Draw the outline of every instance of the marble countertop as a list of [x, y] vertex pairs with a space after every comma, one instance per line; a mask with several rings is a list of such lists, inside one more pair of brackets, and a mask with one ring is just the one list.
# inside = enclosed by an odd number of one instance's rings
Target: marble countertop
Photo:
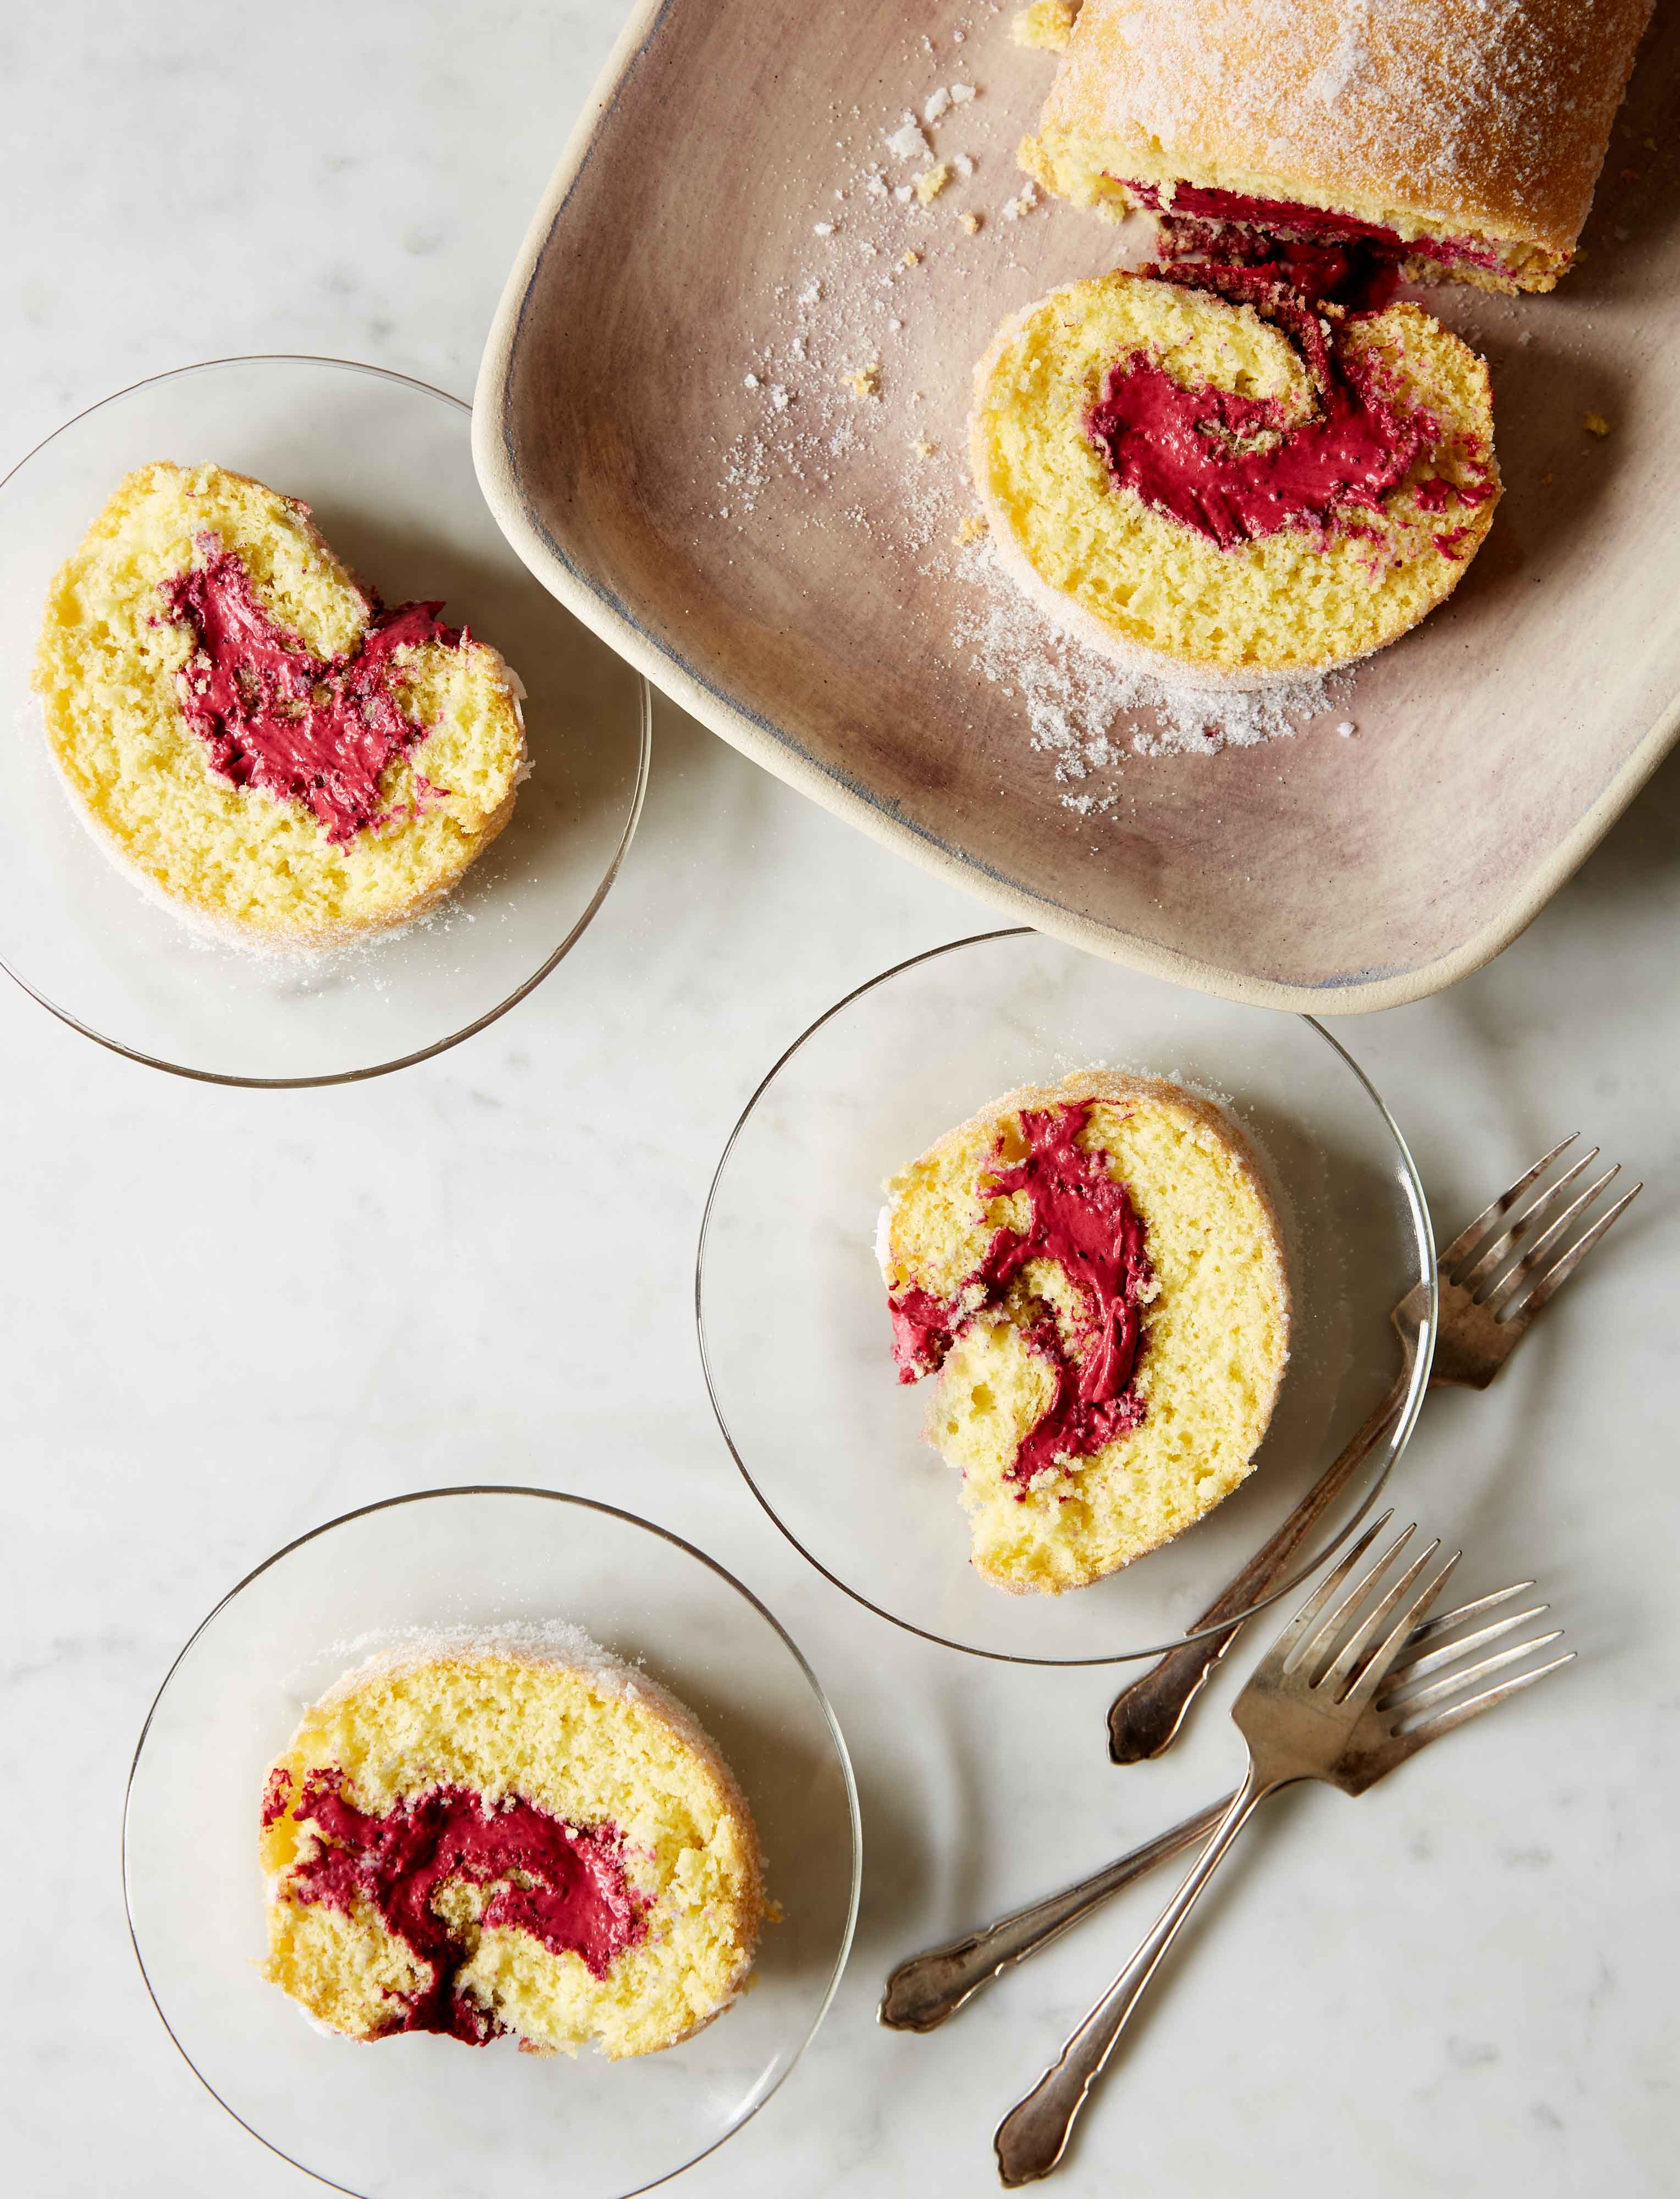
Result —
[[[639, 1509], [713, 1550], [785, 1619], [828, 1685], [856, 1759], [866, 1821], [864, 1910], [848, 1977], [812, 2051], [755, 2122], [674, 2187], [688, 2196], [995, 2191], [989, 2132], [1154, 1916], [1164, 1883], [1140, 1887], [931, 2039], [883, 2033], [872, 2009], [892, 1960], [1094, 1865], [1230, 1784], [1239, 1766], [1228, 1675], [1182, 1746], [1156, 1766], [1110, 1769], [1101, 1726], [1115, 1675], [989, 1667], [885, 1629], [809, 1570], [752, 1502], [715, 1432], [692, 1338], [691, 1257], [705, 1187], [727, 1129], [770, 1059], [841, 992], [917, 948], [988, 926], [985, 911], [823, 815], [662, 703], [648, 808], [621, 882], [582, 945], [520, 1009], [441, 1059], [361, 1088], [271, 1094], [194, 1087], [105, 1054], [0, 984], [4, 1103], [4, 1734], [17, 1790], [3, 1818], [15, 1971], [3, 2010], [12, 2186], [32, 2194], [301, 2194], [306, 2179], [254, 2143], [195, 2082], [151, 2011], [127, 1939], [116, 1860], [123, 1782], [141, 1719], [176, 1648], [232, 1580], [301, 1530], [399, 1489], [480, 1479], [563, 1484]], [[1580, 1656], [1568, 1674], [1424, 1757], [1357, 1806], [1317, 1788], [1273, 1805], [1210, 1899], [1078, 2138], [1061, 2190], [1279, 2196], [1351, 2186], [1373, 2199], [1446, 2186], [1549, 2195], [1672, 2190], [1680, 2039], [1669, 1977], [1680, 1872], [1664, 1805], [1677, 1799], [1676, 1201], [1680, 1076], [1680, 757], [1526, 935], [1493, 967], [1432, 1002], [1338, 1027], [1400, 1117], [1444, 1227], [1577, 1126], [1648, 1179], [1646, 1196], [1490, 1394], [1432, 1397], [1398, 1483], [1399, 1502], [1473, 1553], [1479, 1581], [1537, 1574]], [[0, 110], [9, 256], [0, 359], [0, 470], [79, 407], [152, 370], [241, 350], [308, 350], [377, 361], [464, 394], [529, 210], [620, 24], [623, 0], [235, 9], [70, 0], [9, 23]], [[638, 1224], [615, 1269], [580, 1275], [556, 1222], [583, 1174], [610, 1182]]]

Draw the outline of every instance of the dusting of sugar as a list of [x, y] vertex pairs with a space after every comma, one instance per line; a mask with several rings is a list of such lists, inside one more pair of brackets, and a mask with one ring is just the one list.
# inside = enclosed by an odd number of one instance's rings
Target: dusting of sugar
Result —
[[980, 676], [1019, 699], [1032, 748], [1051, 757], [1063, 806], [1082, 817], [1105, 814], [1117, 805], [1118, 788], [1086, 784], [1102, 773], [1116, 772], [1130, 755], [1209, 755], [1292, 735], [1327, 709], [1345, 677], [1310, 679], [1251, 693], [1213, 693], [1119, 666], [1084, 648], [1022, 598], [987, 541], [965, 550], [959, 569], [977, 586], [977, 606], [958, 622], [954, 638]]
[[[935, 61], [911, 59], [889, 112], [850, 110], [854, 135], [834, 141], [849, 236], [837, 246], [833, 222], [814, 221], [817, 242], [766, 298], [744, 375], [744, 422], [720, 455], [716, 515], [744, 535], [773, 526], [856, 533], [907, 571], [936, 582], [940, 610], [911, 614], [923, 625], [913, 643], [930, 666], [949, 668], [955, 684], [1006, 698], [1020, 721], [1022, 753], [1047, 762], [1045, 796], [1082, 820], [1126, 810], [1125, 778], [1162, 755], [1205, 755], [1292, 735], [1325, 714], [1350, 684], [1346, 674], [1247, 694], [1194, 689], [1115, 665], [1058, 627], [1015, 588], [986, 540], [951, 407], [964, 401], [972, 362], [930, 343], [930, 316], [947, 310], [921, 271], [930, 253], [947, 287], [954, 269], [1002, 314], [1046, 288], [1016, 256], [1026, 214], [1046, 225], [1084, 218], [1047, 200], [1014, 169], [1012, 138], [987, 139], [994, 120], [972, 84], [933, 81]], [[972, 148], [931, 158], [927, 131], [954, 126], [960, 110]], [[978, 167], [995, 153], [985, 172], [1022, 187], [988, 209], [974, 183]], [[895, 182], [882, 166], [882, 145], [894, 160], [916, 164], [918, 173]], [[940, 375], [938, 424], [917, 375]], [[895, 478], [884, 498], [880, 458], [893, 453]]]

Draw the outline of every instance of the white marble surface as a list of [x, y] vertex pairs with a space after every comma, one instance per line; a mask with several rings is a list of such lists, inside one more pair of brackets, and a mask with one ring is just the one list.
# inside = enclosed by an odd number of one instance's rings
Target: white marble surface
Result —
[[[1238, 1764], [1227, 1678], [1186, 1743], [1160, 1766], [1111, 1770], [1100, 1727], [1113, 1677], [987, 1668], [886, 1630], [810, 1572], [751, 1502], [713, 1426], [692, 1343], [691, 1256], [709, 1172], [740, 1103], [785, 1041], [844, 989], [921, 945], [984, 926], [981, 910], [832, 823], [665, 708], [641, 836], [604, 916], [557, 976], [502, 1024], [433, 1065], [359, 1088], [277, 1096], [193, 1088], [100, 1053], [3, 984], [4, 1733], [15, 1783], [3, 1833], [14, 1921], [4, 2009], [8, 2183], [31, 2194], [283, 2194], [305, 2188], [200, 2090], [151, 2012], [127, 1940], [116, 1864], [122, 1783], [140, 1720], [176, 1646], [228, 1584], [290, 1536], [364, 1500], [451, 1479], [509, 1478], [600, 1493], [677, 1527], [736, 1568], [786, 1621], [831, 1687], [857, 1759], [867, 1817], [866, 1907], [849, 1975], [814, 2050], [765, 2113], [679, 2190], [845, 2195], [993, 2190], [989, 2130], [1153, 1914], [1161, 1884], [1147, 1884], [928, 2040], [881, 2033], [872, 2011], [891, 1958], [1088, 1867], [1228, 1783]], [[1425, 2189], [1648, 2194], [1675, 2189], [1676, 1666], [1675, 1322], [1680, 765], [1671, 765], [1574, 883], [1502, 961], [1445, 998], [1342, 1031], [1397, 1108], [1446, 1223], [1578, 1123], [1649, 1180], [1644, 1200], [1490, 1395], [1434, 1397], [1405, 1467], [1400, 1501], [1467, 1548], [1475, 1583], [1540, 1574], [1582, 1655], [1568, 1675], [1425, 1757], [1357, 1806], [1318, 1789], [1275, 1804], [1229, 1869], [1081, 2135], [1061, 2189], [1408, 2198]], [[239, 349], [318, 349], [403, 368], [463, 393], [526, 215], [617, 26], [621, 0], [479, 6], [307, 3], [277, 11], [66, 3], [9, 19], [0, 76], [0, 164], [8, 219], [0, 465], [83, 405], [147, 371]], [[609, 1193], [636, 1218], [623, 1259], [579, 1271], [566, 1214]]]

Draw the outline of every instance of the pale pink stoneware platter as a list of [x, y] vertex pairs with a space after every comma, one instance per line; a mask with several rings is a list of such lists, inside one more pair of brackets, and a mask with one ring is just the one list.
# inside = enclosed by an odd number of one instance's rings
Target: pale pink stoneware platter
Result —
[[[1553, 296], [1510, 300], [1443, 289], [1429, 302], [1491, 359], [1506, 496], [1488, 545], [1449, 605], [1350, 676], [1294, 738], [1210, 753], [1130, 754], [1131, 718], [1113, 728], [1118, 759], [1070, 779], [1066, 751], [1036, 744], [1021, 689], [1031, 662], [973, 639], [995, 601], [953, 540], [968, 502], [961, 458], [971, 366], [998, 320], [1053, 286], [1148, 245], [1062, 204], [1019, 209], [1012, 147], [1034, 119], [1049, 64], [1009, 42], [1010, 6], [936, 0], [913, 15], [890, 0], [767, 13], [758, 0], [644, 0], [566, 149], [508, 282], [477, 382], [473, 435], [479, 481], [513, 546], [557, 598], [695, 716], [793, 786], [1010, 915], [1139, 969], [1240, 1000], [1323, 1013], [1374, 1010], [1432, 994], [1492, 958], [1525, 926], [1607, 830], [1680, 732], [1680, 152], [1665, 120], [1680, 89], [1680, 5], [1660, 6], [1601, 180], [1584, 262]], [[925, 128], [930, 154], [895, 152], [888, 133], [952, 85], [976, 88]], [[972, 165], [926, 207], [893, 195], [920, 169], [960, 155]], [[878, 365], [879, 395], [852, 395], [842, 375]]]

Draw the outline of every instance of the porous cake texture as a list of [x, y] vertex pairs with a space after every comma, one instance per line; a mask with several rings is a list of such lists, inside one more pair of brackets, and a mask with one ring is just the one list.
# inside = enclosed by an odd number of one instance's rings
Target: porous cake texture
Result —
[[1174, 280], [1121, 271], [1068, 284], [1006, 321], [976, 369], [970, 437], [972, 474], [1001, 565], [1040, 608], [1081, 641], [1127, 666], [1200, 686], [1257, 689], [1348, 664], [1402, 635], [1452, 591], [1486, 534], [1500, 493], [1486, 365], [1414, 303], [1349, 318], [1332, 303], [1313, 303], [1270, 267], [1175, 269]]
[[1497, 289], [1549, 290], [1572, 260], [1652, 0], [1506, 0], [1493, 8], [1455, 0], [1084, 0], [1035, 131], [1021, 147], [1022, 166], [1051, 190], [1115, 216], [1141, 206], [1204, 222], [1249, 224], [1269, 234], [1356, 242], [1403, 261], [1409, 274], [1450, 277]]
[[244, 944], [285, 950], [319, 948], [405, 923], [439, 902], [505, 825], [527, 768], [518, 681], [496, 650], [441, 621], [440, 604], [410, 604], [388, 611], [329, 549], [301, 503], [222, 467], [155, 463], [126, 476], [53, 580], [46, 606], [35, 674], [52, 753], [74, 805], [102, 846], [139, 882], [186, 919]]
[[591, 2039], [611, 2059], [656, 2052], [693, 2034], [722, 2011], [746, 1982], [765, 1906], [759, 1841], [745, 1799], [714, 1745], [685, 1707], [643, 1674], [604, 1654], [575, 1628], [446, 1637], [378, 1654], [346, 1675], [306, 1715], [267, 1776], [260, 1852], [266, 1885], [269, 1951], [263, 1972], [324, 2028], [364, 2042], [411, 2030], [436, 2031], [474, 2044], [512, 2033], [525, 2050], [572, 2053]]
[[891, 1308], [901, 1380], [930, 1379], [926, 1438], [960, 1473], [976, 1568], [1010, 1592], [1057, 1593], [1091, 1584], [1180, 1534], [1238, 1486], [1251, 1470], [1286, 1365], [1291, 1309], [1280, 1228], [1257, 1158], [1240, 1130], [1215, 1104], [1165, 1080], [1094, 1070], [1005, 1094], [891, 1178], [877, 1248]]

